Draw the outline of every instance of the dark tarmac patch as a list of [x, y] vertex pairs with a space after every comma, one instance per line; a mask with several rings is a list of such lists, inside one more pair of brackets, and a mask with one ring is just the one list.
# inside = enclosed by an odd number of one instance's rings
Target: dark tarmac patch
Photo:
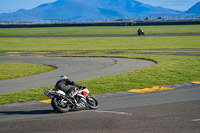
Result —
[[177, 84], [169, 85], [164, 85], [164, 87], [174, 88], [178, 89], [183, 88], [187, 88], [195, 86], [200, 86], [200, 84], [191, 82], [186, 82], [184, 83]]
[[183, 56], [200, 56], [200, 52], [198, 53], [182, 52], [172, 52], [174, 53], [168, 52], [162, 52], [164, 53], [160, 52], [140, 52], [135, 54], [140, 54], [153, 55], [170, 55]]

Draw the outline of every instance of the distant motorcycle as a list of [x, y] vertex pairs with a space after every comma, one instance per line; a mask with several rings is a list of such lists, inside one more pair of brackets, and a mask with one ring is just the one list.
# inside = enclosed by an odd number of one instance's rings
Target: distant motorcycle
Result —
[[72, 95], [73, 99], [66, 96], [65, 92], [64, 92], [60, 90], [52, 89], [54, 90], [46, 90], [45, 89], [44, 94], [51, 99], [51, 105], [55, 111], [59, 112], [60, 113], [65, 113], [71, 110], [76, 110], [93, 109], [97, 109], [99, 106], [98, 102], [95, 98], [88, 95], [89, 94], [89, 90], [86, 88], [75, 88], [75, 89]]
[[139, 36], [141, 35], [145, 35], [143, 30], [138, 30], [137, 32]]

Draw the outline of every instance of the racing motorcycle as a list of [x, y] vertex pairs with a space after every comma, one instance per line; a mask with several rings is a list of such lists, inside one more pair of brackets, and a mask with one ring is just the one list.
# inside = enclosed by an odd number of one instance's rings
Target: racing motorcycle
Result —
[[139, 30], [138, 29], [137, 33], [140, 37], [140, 35], [145, 35], [144, 32], [145, 31]]
[[51, 99], [51, 105], [55, 111], [56, 111], [60, 113], [65, 113], [71, 110], [75, 110], [92, 109], [97, 109], [99, 106], [98, 101], [93, 97], [89, 95], [88, 96], [89, 92], [88, 88], [75, 88], [73, 93], [72, 93], [71, 97], [68, 97], [64, 91], [55, 89], [51, 90], [46, 90], [45, 89], [44, 94]]

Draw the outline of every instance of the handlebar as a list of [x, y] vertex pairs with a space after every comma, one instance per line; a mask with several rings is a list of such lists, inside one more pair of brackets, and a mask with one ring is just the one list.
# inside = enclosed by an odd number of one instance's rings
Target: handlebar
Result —
[[79, 86], [81, 87], [76, 87], [77, 90], [83, 90], [87, 87], [83, 86]]

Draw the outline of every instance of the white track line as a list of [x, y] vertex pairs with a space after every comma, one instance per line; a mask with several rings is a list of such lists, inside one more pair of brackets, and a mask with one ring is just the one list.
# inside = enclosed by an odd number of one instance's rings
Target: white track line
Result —
[[120, 112], [112, 111], [107, 111], [95, 110], [91, 110], [92, 112], [103, 113], [108, 113], [122, 115], [132, 115], [132, 114], [124, 112]]

